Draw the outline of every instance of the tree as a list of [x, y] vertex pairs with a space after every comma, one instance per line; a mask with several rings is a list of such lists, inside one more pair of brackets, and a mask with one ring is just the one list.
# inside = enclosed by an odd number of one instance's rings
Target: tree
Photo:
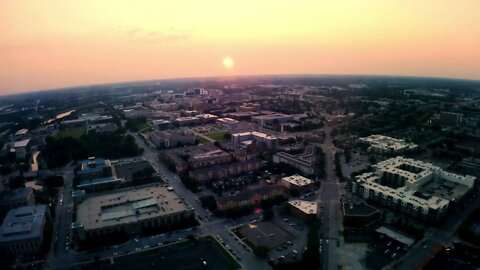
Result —
[[274, 211], [271, 209], [264, 209], [263, 212], [263, 219], [269, 221], [267, 220], [271, 220], [274, 216]]
[[49, 176], [43, 180], [44, 185], [49, 188], [58, 187], [59, 187], [63, 186], [64, 182], [64, 178], [61, 176]]

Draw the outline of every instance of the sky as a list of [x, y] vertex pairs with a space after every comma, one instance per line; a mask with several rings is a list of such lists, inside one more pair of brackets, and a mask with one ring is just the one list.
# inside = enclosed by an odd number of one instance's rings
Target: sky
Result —
[[[480, 1], [476, 0], [377, 0], [297, 0], [293, 1], [273, 0], [201, 0], [150, 1], [102, 0], [1, 0], [0, 5], [0, 95], [37, 90], [102, 83], [185, 77], [228, 76], [266, 74], [375, 74], [424, 76], [480, 79]], [[230, 58], [228, 67], [224, 65], [226, 58]]]

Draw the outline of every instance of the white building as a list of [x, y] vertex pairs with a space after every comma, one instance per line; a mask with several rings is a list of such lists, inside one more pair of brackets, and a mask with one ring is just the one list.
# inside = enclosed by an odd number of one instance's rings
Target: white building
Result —
[[296, 190], [300, 192], [307, 191], [309, 191], [313, 186], [314, 182], [311, 180], [307, 178], [297, 174], [281, 178], [281, 185], [287, 189], [290, 190]]
[[455, 174], [444, 171], [439, 167], [429, 163], [401, 157], [397, 157], [386, 160], [375, 165], [374, 167], [376, 171], [358, 175], [352, 183], [352, 193], [356, 194], [361, 197], [375, 201], [387, 206], [398, 210], [412, 216], [433, 221], [437, 220], [445, 215], [450, 204], [461, 199], [463, 196], [473, 188], [475, 181], [475, 177], [469, 175], [465, 176]]
[[402, 139], [398, 139], [382, 135], [372, 135], [358, 139], [363, 142], [367, 143], [371, 146], [367, 149], [372, 152], [386, 154], [398, 154], [407, 152], [415, 150], [418, 146], [416, 144], [408, 142]]
[[243, 145], [246, 141], [247, 145], [250, 142], [260, 143], [264, 143], [269, 150], [275, 150], [278, 146], [278, 138], [264, 133], [253, 131], [255, 132], [248, 132], [238, 133], [232, 134], [231, 139], [232, 144], [237, 145], [235, 146]]

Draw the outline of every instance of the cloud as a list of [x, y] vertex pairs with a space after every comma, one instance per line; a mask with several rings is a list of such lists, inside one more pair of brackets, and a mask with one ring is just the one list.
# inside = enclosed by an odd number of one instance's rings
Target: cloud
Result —
[[153, 31], [138, 27], [133, 27], [124, 31], [124, 32], [131, 40], [136, 41], [153, 44], [158, 43], [170, 41], [174, 41], [185, 40], [189, 39], [195, 31], [191, 30], [181, 29], [173, 27], [166, 29], [161, 29]]

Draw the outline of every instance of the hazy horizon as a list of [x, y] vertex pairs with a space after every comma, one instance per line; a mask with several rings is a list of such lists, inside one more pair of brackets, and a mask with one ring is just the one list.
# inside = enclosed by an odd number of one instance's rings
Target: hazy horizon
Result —
[[453, 2], [421, 1], [386, 2], [382, 1], [345, 1], [340, 3], [300, 1], [294, 4], [287, 1], [276, 1], [229, 3], [222, 1], [159, 3], [155, 1], [138, 3], [123, 1], [93, 1], [69, 2], [54, 0], [47, 5], [42, 1], [35, 0], [19, 2], [7, 0], [0, 2], [0, 95], [101, 84], [182, 78], [198, 78], [232, 76], [281, 75], [346, 75], [426, 77], [475, 80], [480, 80], [480, 22], [477, 17], [480, 2], [466, 0]]

